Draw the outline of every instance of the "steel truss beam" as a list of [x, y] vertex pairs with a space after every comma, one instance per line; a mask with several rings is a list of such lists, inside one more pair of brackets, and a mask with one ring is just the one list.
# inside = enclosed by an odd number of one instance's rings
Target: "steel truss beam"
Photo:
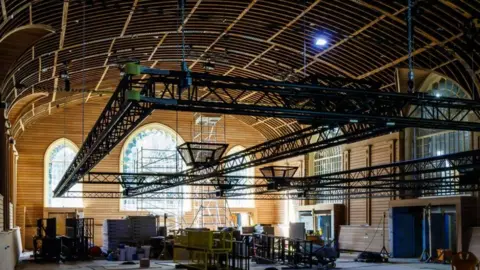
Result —
[[277, 190], [273, 190], [266, 187], [254, 187], [251, 191], [239, 190], [228, 190], [221, 195], [226, 198], [233, 198], [255, 196], [276, 193], [280, 191], [288, 191], [295, 192], [302, 196], [311, 197], [318, 199], [340, 199], [351, 194], [369, 194], [373, 195], [377, 193], [389, 193], [392, 198], [396, 194], [402, 194], [406, 193], [417, 194], [422, 194], [435, 191], [441, 194], [453, 194], [471, 191], [479, 191], [478, 184], [464, 185], [460, 184], [457, 177], [451, 177], [447, 179], [443, 178], [437, 178], [427, 179], [420, 181], [385, 181], [379, 180], [371, 181], [359, 181], [350, 186], [344, 185], [326, 185], [322, 187], [301, 189], [289, 188], [284, 188]]
[[181, 185], [187, 185], [194, 182], [223, 175], [246, 168], [257, 166], [304, 154], [338, 145], [364, 140], [380, 134], [386, 134], [396, 129], [393, 128], [379, 128], [362, 125], [347, 124], [340, 129], [318, 128], [310, 128], [302, 130], [296, 133], [272, 140], [267, 142], [221, 158], [218, 163], [212, 166], [197, 168], [193, 168], [183, 172], [184, 176], [170, 177], [165, 177], [148, 185], [128, 189], [125, 194], [128, 196], [137, 196], [143, 194], [162, 190], [168, 188]]
[[[147, 186], [156, 181], [160, 181], [166, 177], [185, 177], [185, 174], [165, 173], [119, 173], [97, 172], [90, 172], [77, 183], [86, 184], [118, 184], [125, 188], [128, 187], [133, 187], [141, 185]], [[233, 187], [244, 187], [249, 188], [266, 186], [268, 178], [264, 177], [225, 176], [221, 176], [217, 179], [212, 179], [209, 181], [204, 181], [202, 182], [189, 184], [189, 186], [209, 186], [221, 189]], [[255, 184], [241, 184], [249, 180], [253, 180]]]
[[360, 89], [344, 87], [340, 88], [321, 86], [317, 84], [300, 84], [249, 79], [194, 73], [189, 74], [193, 82], [190, 87], [179, 89], [186, 75], [181, 72], [170, 71], [166, 75], [153, 75], [154, 80], [162, 85], [153, 96], [144, 95], [142, 101], [155, 103], [156, 109], [168, 109], [201, 112], [214, 112], [228, 114], [253, 115], [295, 119], [313, 122], [324, 121], [339, 123], [358, 122], [384, 125], [396, 125], [402, 127], [413, 127], [456, 130], [480, 130], [480, 123], [466, 121], [469, 115], [474, 115], [480, 120], [480, 103], [472, 100], [436, 97], [423, 93], [410, 94], [385, 92], [369, 89]]
[[318, 175], [313, 177], [307, 178], [305, 182], [293, 183], [293, 185], [300, 185], [312, 187], [325, 184], [325, 179], [329, 179], [330, 184], [344, 184], [363, 181], [370, 181], [378, 179], [393, 179], [402, 179], [409, 176], [417, 181], [439, 176], [435, 173], [449, 171], [455, 171], [459, 174], [466, 174], [480, 171], [480, 150], [469, 151], [433, 157], [393, 163], [343, 171], [339, 172]]
[[[258, 194], [254, 196], [254, 200], [316, 200], [320, 199], [331, 200], [354, 199], [367, 198], [381, 198], [386, 197], [390, 198], [398, 191], [394, 190], [383, 189], [372, 193], [364, 190], [355, 192], [341, 192], [341, 190], [333, 189], [328, 192], [305, 193], [303, 192], [296, 192], [270, 193]], [[195, 199], [212, 200], [217, 199], [222, 200], [230, 198], [238, 200], [249, 200], [253, 198], [245, 196], [233, 197], [220, 197], [213, 193], [196, 193], [174, 192], [155, 192], [136, 197], [135, 198], [125, 197], [122, 192], [109, 192], [83, 191], [81, 192], [69, 191], [64, 194], [63, 198], [89, 198], [126, 199], [153, 200], [176, 199]], [[422, 191], [421, 196], [451, 196], [453, 192], [456, 194], [460, 194], [479, 190], [476, 188], [471, 189], [461, 188], [453, 188], [438, 190], [430, 189]]]
[[[281, 179], [289, 185], [282, 186], [280, 190], [294, 190], [305, 193], [313, 193], [327, 197], [340, 196], [344, 193], [364, 193], [389, 192], [393, 194], [399, 191], [409, 191], [424, 192], [430, 190], [453, 193], [459, 190], [474, 190], [478, 189], [478, 184], [460, 184], [459, 179], [462, 175], [477, 173], [480, 169], [480, 150], [470, 151], [434, 157], [356, 169], [308, 177]], [[142, 183], [146, 186], [155, 185], [156, 180], [165, 177], [188, 177], [183, 174], [141, 174], [101, 173], [91, 173], [88, 180], [84, 180], [83, 183], [121, 183], [127, 179], [134, 184]], [[279, 190], [272, 190], [266, 183], [277, 180], [263, 177], [254, 177], [256, 184], [249, 185], [237, 184], [240, 178], [248, 177], [230, 177], [220, 176], [223, 180], [232, 184], [230, 188], [222, 193], [222, 197], [235, 197], [278, 192]], [[218, 185], [206, 182], [193, 184], [194, 185], [206, 185], [219, 187]], [[144, 182], [146, 178], [150, 178], [153, 183]], [[478, 174], [474, 179], [478, 183]]]
[[[425, 190], [430, 188], [434, 189], [465, 188], [470, 190], [477, 188], [479, 183], [480, 161], [480, 150], [463, 152], [434, 157], [394, 163], [350, 170], [308, 177], [302, 180], [293, 180], [289, 182], [287, 186], [282, 186], [281, 190], [301, 190], [305, 192], [315, 191], [324, 192], [328, 189], [347, 190], [353, 192], [366, 189], [372, 194], [386, 187], [392, 190]], [[258, 187], [248, 195], [275, 192], [267, 187]], [[470, 176], [474, 179], [473, 183], [460, 184], [458, 180], [462, 177], [466, 177]], [[228, 192], [228, 196], [245, 196], [245, 193], [233, 190]]]
[[[296, 84], [217, 76], [206, 74], [188, 73], [169, 71], [150, 70], [152, 75], [147, 81], [135, 80], [129, 75], [123, 78], [77, 155], [54, 192], [54, 196], [61, 196], [75, 184], [82, 176], [88, 172], [142, 121], [156, 108], [190, 110], [186, 107], [194, 107], [196, 111], [226, 112], [233, 113], [238, 110], [251, 115], [257, 115], [283, 117], [293, 117], [298, 120], [326, 123], [362, 123], [358, 125], [347, 124], [340, 129], [344, 134], [333, 139], [327, 137], [322, 146], [315, 147], [311, 144], [297, 148], [290, 146], [290, 150], [297, 154], [283, 153], [276, 158], [270, 156], [264, 159], [256, 158], [254, 162], [250, 162], [249, 167], [341, 144], [360, 140], [384, 134], [395, 129], [390, 126], [400, 127], [413, 126], [447, 129], [472, 130], [480, 130], [480, 123], [462, 121], [472, 114], [480, 118], [480, 104], [474, 101], [448, 98], [438, 98], [421, 93], [416, 95], [374, 91], [367, 89], [325, 87], [315, 84]], [[138, 187], [131, 190], [131, 196], [164, 189], [163, 186]], [[202, 179], [174, 179], [166, 179], [168, 186], [185, 184]], [[139, 102], [128, 98], [126, 92], [130, 90], [137, 90], [143, 99]], [[223, 173], [239, 170], [248, 166], [232, 166], [229, 170], [223, 169]], [[319, 130], [320, 138], [331, 131]], [[376, 123], [378, 127], [365, 126], [366, 123]], [[296, 133], [289, 137], [292, 144], [296, 142], [294, 138]], [[210, 169], [206, 169], [208, 176], [214, 172]], [[157, 92], [156, 83], [163, 86]], [[219, 169], [224, 166], [218, 165], [211, 168]], [[191, 78], [192, 83], [184, 87]]]
[[54, 191], [54, 196], [60, 196], [70, 189], [84, 175], [88, 172], [106, 156], [115, 146], [141, 123], [153, 110], [152, 104], [133, 101], [127, 98], [127, 90], [137, 89], [142, 94], [149, 94], [153, 89], [154, 83], [152, 79], [145, 81], [133, 81], [130, 76], [125, 76], [120, 83], [84, 142], [81, 148]]

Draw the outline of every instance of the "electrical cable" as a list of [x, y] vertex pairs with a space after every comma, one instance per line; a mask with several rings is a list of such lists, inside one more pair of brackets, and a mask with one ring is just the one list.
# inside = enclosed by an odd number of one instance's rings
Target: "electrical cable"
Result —
[[[364, 252], [367, 251], [367, 250], [370, 246], [375, 238], [376, 235], [381, 224], [384, 219], [384, 217], [382, 217], [379, 222], [376, 228], [373, 236], [368, 245], [364, 250]], [[383, 233], [385, 233], [384, 231]]]
[[413, 34], [414, 36], [413, 30], [414, 32], [413, 25], [413, 17], [412, 13], [413, 9], [413, 1], [415, 0], [408, 0], [407, 20], [408, 30], [408, 64], [409, 68], [408, 77], [408, 92], [413, 94], [414, 90], [414, 82], [413, 61], [413, 55], [414, 39]]

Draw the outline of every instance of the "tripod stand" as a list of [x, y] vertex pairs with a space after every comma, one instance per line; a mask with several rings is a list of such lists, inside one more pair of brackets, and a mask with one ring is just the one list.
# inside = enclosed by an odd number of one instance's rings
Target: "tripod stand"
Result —
[[428, 230], [428, 247], [426, 246], [421, 255], [420, 260], [426, 262], [431, 262], [433, 258], [432, 249], [432, 245], [431, 222], [431, 206], [429, 203], [423, 210], [423, 215], [424, 225]]
[[158, 259], [161, 260], [168, 260], [172, 259], [172, 255], [168, 252], [167, 245], [167, 215], [165, 212], [164, 217], [164, 223], [165, 233], [163, 241], [163, 248], [161, 254], [160, 254]]
[[383, 227], [383, 235], [382, 233], [383, 239], [383, 246], [380, 252], [380, 255], [385, 258], [389, 258], [390, 256], [390, 254], [387, 249], [385, 245], [386, 238], [385, 233], [386, 235], [385, 219], [386, 221], [386, 212], [384, 212], [383, 215], [382, 223]]

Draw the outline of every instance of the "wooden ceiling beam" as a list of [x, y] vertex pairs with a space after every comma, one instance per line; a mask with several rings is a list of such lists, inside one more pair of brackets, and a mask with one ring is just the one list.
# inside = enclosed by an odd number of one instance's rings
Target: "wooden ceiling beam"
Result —
[[247, 68], [259, 59], [261, 58], [267, 53], [274, 48], [275, 48], [276, 44], [272, 45], [264, 51], [253, 58], [249, 63], [244, 66], [244, 68]]
[[137, 5], [139, 1], [140, 0], [134, 0], [133, 3], [132, 7], [126, 20], [124, 24], [124, 26], [121, 33], [120, 37], [123, 37], [125, 34], [136, 9]]
[[[58, 51], [59, 50], [55, 51], [54, 55], [54, 59], [52, 69], [52, 73], [51, 78], [54, 78], [56, 75], [57, 67], [58, 55]], [[38, 60], [39, 59], [43, 56], [38, 56]]]
[[379, 89], [381, 90], [389, 87], [394, 86], [396, 85], [395, 81], [394, 83], [391, 83], [380, 87]]
[[107, 56], [105, 62], [104, 61], [104, 66], [107, 66], [109, 59], [109, 58], [111, 55], [113, 51], [113, 47], [116, 41], [116, 38], [114, 38], [111, 43], [107, 52]]
[[[415, 32], [430, 40], [431, 42], [430, 44], [413, 52], [412, 56], [413, 55], [417, 55], [424, 52], [430, 48], [437, 46], [443, 47], [445, 44], [463, 36], [463, 34], [458, 34], [447, 40], [442, 42], [436, 38], [432, 35], [416, 27]], [[480, 96], [480, 81], [476, 77], [472, 67], [461, 56], [456, 53], [454, 53], [455, 58], [459, 61], [472, 78]], [[380, 12], [391, 19], [400, 24], [406, 26], [407, 22], [399, 18], [398, 17], [383, 10], [362, 0], [354, 0], [369, 8]], [[392, 62], [372, 71], [366, 73], [357, 77], [358, 78], [365, 78], [408, 59], [408, 55], [405, 59], [405, 56]], [[456, 11], [461, 13], [465, 18], [469, 19], [472, 15], [462, 9], [456, 4], [448, 0], [440, 0], [440, 2], [452, 9]], [[363, 76], [367, 74], [369, 76]]]
[[69, 1], [64, 1], [63, 5], [62, 18], [61, 27], [61, 31], [59, 43], [59, 50], [62, 50], [64, 46], [65, 34], [66, 34], [68, 18], [69, 5]]
[[29, 7], [29, 20], [30, 24], [33, 24], [33, 8], [31, 4]]
[[[441, 3], [458, 12], [462, 14], [462, 16], [463, 16], [468, 19], [472, 18], [472, 14], [471, 14], [467, 11], [463, 9], [455, 3], [449, 0], [439, 0]], [[462, 0], [461, 0], [461, 2], [466, 2]]]
[[[386, 12], [382, 12], [382, 15], [373, 20], [369, 23], [365, 25], [347, 37], [329, 47], [315, 55], [313, 61], [310, 62], [306, 65], [302, 67], [295, 70], [296, 73], [302, 72], [305, 73], [304, 70], [314, 64], [318, 62], [324, 64], [320, 58], [321, 56], [334, 49], [342, 45], [343, 44], [359, 35], [365, 31], [371, 28], [383, 20], [387, 17], [391, 17], [392, 16], [396, 18], [395, 16], [400, 13], [404, 11], [406, 8], [399, 10], [394, 14], [390, 14]], [[352, 74], [348, 74], [350, 78], [355, 78], [356, 76]]]
[[432, 71], [436, 71], [435, 70], [443, 67], [458, 60], [459, 59], [454, 58], [454, 59], [449, 60], [441, 64], [436, 66], [437, 67], [432, 68]]
[[322, 1], [323, 0], [315, 0], [310, 6], [305, 9], [296, 17], [284, 26], [278, 32], [273, 35], [268, 39], [267, 38], [267, 42], [270, 42], [281, 34], [286, 30], [289, 28], [304, 16]]
[[168, 35], [168, 33], [164, 34], [163, 36], [157, 44], [153, 50], [151, 54], [148, 59], [148, 61], [151, 61], [155, 54], [159, 48], [164, 42]]
[[[114, 38], [111, 43], [107, 52], [107, 55], [104, 64], [105, 68], [97, 84], [96, 83], [95, 91], [98, 91], [110, 67], [108, 64], [109, 58], [111, 55], [113, 51], [113, 47], [116, 41], [116, 38]], [[85, 101], [86, 102], [88, 102], [91, 97], [92, 92], [90, 91]]]
[[[408, 60], [409, 55], [407, 54], [389, 63], [363, 74], [355, 78], [358, 79], [364, 79], [377, 73], [394, 66], [404, 61]], [[412, 56], [414, 56], [424, 52], [437, 46], [442, 46], [459, 38], [463, 36], [463, 32], [462, 34], [458, 34], [448, 39], [441, 42], [432, 42], [429, 44], [412, 52]]]
[[235, 67], [231, 67], [228, 71], [223, 74], [223, 76], [227, 76], [237, 68]]
[[55, 102], [56, 98], [57, 91], [58, 87], [58, 78], [54, 78], [54, 86], [51, 102]]
[[[261, 58], [268, 52], [276, 46], [281, 48], [288, 49], [281, 45], [273, 43], [272, 41], [287, 29], [293, 25], [310, 11], [323, 0], [317, 0], [309, 6], [296, 17], [284, 26], [281, 29], [265, 41], [269, 43], [273, 44], [263, 52], [258, 55], [244, 67], [247, 68], [256, 61]], [[320, 59], [316, 58], [313, 63], [319, 62], [332, 68], [338, 71], [351, 78], [355, 77], [354, 75], [336, 65]], [[293, 51], [296, 53], [304, 56], [304, 52], [296, 50]], [[302, 69], [296, 71], [296, 73], [300, 72], [305, 68], [300, 68]], [[305, 57], [309, 57], [306, 54]], [[305, 75], [307, 74], [301, 73]]]
[[[105, 61], [104, 64], [105, 68], [95, 88], [95, 91], [97, 91], [101, 85], [109, 69], [109, 67], [108, 62], [113, 50], [113, 47], [115, 43], [117, 38], [115, 36], [112, 41], [107, 52], [107, 56]], [[134, 14], [139, 1], [140, 0], [134, 0], [130, 11], [125, 22], [119, 37], [120, 38], [124, 37], [125, 34], [128, 28], [130, 22]], [[91, 91], [87, 97], [86, 101], [87, 103], [91, 96]]]
[[250, 3], [237, 17], [217, 38], [213, 41], [213, 43], [208, 46], [200, 56], [199, 58], [192, 63], [189, 67], [189, 69], [192, 69], [208, 51], [220, 41], [222, 37], [226, 35], [241, 19], [245, 16], [252, 7], [256, 4], [258, 0], [252, 0]]
[[[255, 38], [249, 36], [236, 34], [230, 34], [233, 36], [250, 40], [254, 40], [258, 42], [266, 43], [295, 53], [302, 54], [304, 53], [293, 48], [287, 46], [272, 42], [271, 43], [267, 43], [266, 40]], [[37, 58], [44, 56], [47, 56], [53, 53], [55, 58], [54, 57], [54, 62], [56, 63], [55, 57], [58, 58], [58, 54], [60, 50], [50, 51], [52, 52], [47, 52], [41, 55], [35, 55], [35, 50], [33, 46], [32, 51], [32, 59], [29, 61], [21, 65], [19, 68], [22, 69], [26, 66], [32, 62]], [[113, 41], [118, 39], [123, 37], [115, 36], [117, 37], [104, 38], [87, 42], [84, 44], [91, 45], [97, 43], [108, 41]], [[159, 32], [144, 34], [136, 35], [139, 36], [148, 36], [160, 34], [167, 35], [177, 32], [173, 31], [166, 31], [164, 32]], [[83, 46], [83, 44], [75, 44], [64, 48], [63, 50], [71, 50]], [[53, 68], [52, 76], [53, 78], [56, 71], [56, 64]], [[125, 35], [123, 38], [133, 37], [133, 35]], [[221, 32], [212, 31], [208, 33], [213, 33], [220, 34]], [[314, 56], [306, 54], [308, 58], [312, 58]]]
[[196, 4], [195, 5], [187, 16], [184, 20], [183, 24], [178, 27], [177, 32], [181, 32], [183, 28], [184, 24], [185, 26], [189, 20], [198, 8], [202, 2], [202, 0], [197, 0]]
[[3, 20], [4, 22], [8, 20], [7, 12], [5, 2], [5, 0], [0, 0], [1, 5], [2, 13]]

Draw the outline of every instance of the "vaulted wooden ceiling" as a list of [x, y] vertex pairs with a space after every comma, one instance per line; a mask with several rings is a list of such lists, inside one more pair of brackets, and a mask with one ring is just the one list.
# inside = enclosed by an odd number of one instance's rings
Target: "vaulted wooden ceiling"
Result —
[[[139, 59], [144, 65], [165, 69], [179, 69], [182, 53], [182, 31], [184, 31], [186, 48], [185, 57], [193, 72], [204, 72], [203, 63], [210, 62], [215, 64], [214, 74], [266, 79], [295, 81], [307, 75], [315, 74], [374, 80], [382, 84], [382, 91], [395, 91], [395, 68], [407, 66], [408, 47], [406, 15], [407, 0], [187, 0], [183, 30], [178, 0], [40, 0], [36, 1], [14, 0], [1, 0], [3, 20], [0, 30], [2, 36], [19, 27], [30, 24], [50, 25], [56, 32], [44, 38], [28, 50], [11, 66], [1, 89], [3, 99], [11, 104], [25, 96], [37, 92], [52, 92], [63, 87], [59, 75], [67, 62], [73, 88], [96, 91], [113, 89], [121, 78], [116, 63], [128, 58]], [[480, 37], [472, 35], [472, 26], [480, 16], [480, 0], [417, 0], [413, 57], [415, 67], [432, 70], [450, 77], [471, 93], [480, 85], [479, 51], [470, 51], [468, 40], [473, 38], [474, 47], [480, 47]], [[301, 128], [295, 121], [287, 120], [239, 117], [244, 121], [256, 127], [269, 138], [288, 133]], [[329, 40], [325, 47], [314, 45], [317, 36]], [[56, 94], [51, 94], [40, 102], [58, 102]]]

